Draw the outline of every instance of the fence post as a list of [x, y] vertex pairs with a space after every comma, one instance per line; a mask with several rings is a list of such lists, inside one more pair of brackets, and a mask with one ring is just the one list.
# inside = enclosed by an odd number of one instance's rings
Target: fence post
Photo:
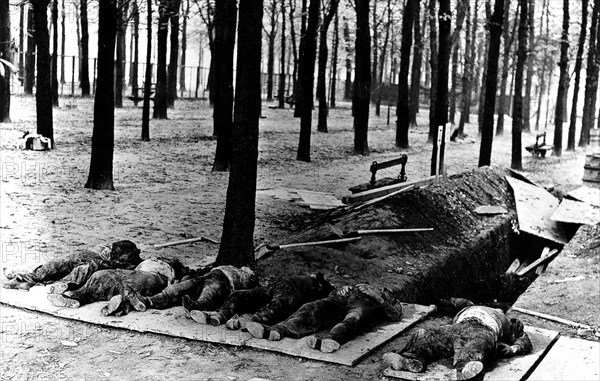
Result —
[[73, 56], [72, 59], [72, 67], [71, 86], [71, 97], [74, 97], [74, 87], [75, 79], [74, 81], [75, 75], [75, 68], [76, 56]]

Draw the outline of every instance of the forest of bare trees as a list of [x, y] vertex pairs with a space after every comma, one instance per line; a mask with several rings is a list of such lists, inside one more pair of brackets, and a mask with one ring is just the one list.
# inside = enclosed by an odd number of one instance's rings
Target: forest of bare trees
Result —
[[[207, 98], [212, 106], [213, 129], [217, 142], [212, 171], [231, 171], [223, 242], [235, 235], [235, 246], [244, 248], [242, 257], [234, 259], [233, 247], [222, 247], [221, 262], [249, 263], [247, 242], [252, 236], [249, 225], [252, 206], [254, 198], [242, 191], [254, 187], [261, 99], [279, 108], [294, 107], [298, 136], [297, 160], [311, 162], [311, 134], [328, 133], [329, 108], [345, 108], [353, 115], [354, 145], [347, 148], [357, 155], [369, 155], [369, 119], [387, 105], [396, 121], [394, 143], [399, 151], [411, 147], [411, 129], [426, 126], [432, 151], [431, 172], [444, 171], [445, 133], [459, 140], [465, 137], [465, 125], [477, 125], [480, 166], [491, 165], [494, 137], [506, 133], [505, 124], [511, 123], [512, 168], [522, 168], [523, 132], [551, 130], [555, 156], [562, 155], [564, 138], [567, 152], [589, 144], [591, 129], [596, 128], [598, 81], [600, 57], [600, 1], [505, 0], [269, 0], [161, 0], [157, 1], [119, 0], [92, 2], [85, 0], [33, 0], [17, 2], [1, 0], [0, 11], [0, 121], [9, 122], [11, 93], [36, 94], [37, 132], [54, 140], [53, 106], [59, 106], [59, 92], [73, 77], [72, 92], [82, 97], [94, 96], [94, 123], [90, 172], [86, 188], [113, 189], [112, 172], [114, 109], [129, 101], [142, 102], [141, 139], [148, 142], [151, 105], [154, 119], [165, 119], [184, 93]], [[315, 106], [318, 121], [313, 129]]]

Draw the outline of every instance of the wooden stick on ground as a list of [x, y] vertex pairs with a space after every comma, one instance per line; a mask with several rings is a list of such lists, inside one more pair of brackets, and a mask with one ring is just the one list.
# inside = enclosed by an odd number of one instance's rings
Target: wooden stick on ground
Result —
[[553, 249], [555, 250], [550, 251], [546, 257], [540, 258], [535, 261], [523, 269], [518, 271], [517, 274], [519, 276], [524, 276], [530, 271], [534, 269], [538, 266], [545, 263], [550, 262], [553, 258], [557, 256], [559, 252], [557, 249]]
[[204, 237], [195, 237], [197, 238], [193, 238], [176, 241], [169, 242], [167, 243], [157, 244], [152, 247], [156, 248], [160, 248], [179, 245], [189, 243], [204, 241], [210, 242], [214, 244], [218, 244], [218, 242], [208, 238]]
[[517, 307], [512, 307], [512, 310], [528, 315], [537, 317], [552, 321], [577, 328], [590, 329], [594, 330], [595, 328], [591, 326], [585, 324], [579, 323], [551, 315], [533, 311]]

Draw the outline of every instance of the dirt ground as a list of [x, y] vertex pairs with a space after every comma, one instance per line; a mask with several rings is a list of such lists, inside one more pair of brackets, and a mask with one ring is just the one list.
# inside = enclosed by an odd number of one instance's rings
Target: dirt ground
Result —
[[[57, 149], [50, 152], [20, 151], [15, 147], [24, 130], [35, 131], [35, 107], [33, 98], [15, 98], [13, 102], [13, 124], [0, 124], [1, 194], [0, 228], [3, 268], [31, 267], [52, 257], [97, 244], [129, 239], [137, 243], [145, 255], [166, 255], [180, 258], [187, 265], [196, 267], [211, 262], [216, 256], [218, 245], [204, 243], [154, 250], [152, 244], [201, 235], [220, 240], [228, 174], [210, 172], [216, 143], [212, 136], [211, 109], [203, 102], [180, 101], [169, 113], [170, 120], [151, 122], [151, 143], [140, 142], [141, 110], [130, 106], [116, 111], [115, 146], [115, 192], [84, 190], [90, 157], [93, 105], [91, 100], [61, 99], [61, 108], [55, 110], [55, 134]], [[275, 380], [349, 380], [382, 379], [381, 355], [405, 339], [396, 339], [353, 368], [323, 364], [259, 351], [217, 346], [156, 335], [108, 329], [2, 306], [0, 310], [2, 341], [0, 379], [165, 379], [244, 380], [257, 376]], [[330, 111], [329, 134], [312, 133], [312, 163], [295, 161], [299, 127], [291, 110], [275, 110], [264, 107], [261, 121], [258, 189], [263, 190], [281, 188], [302, 189], [332, 192], [339, 198], [348, 194], [347, 187], [368, 181], [370, 162], [397, 156], [398, 151], [394, 146], [394, 119], [388, 127], [385, 108], [381, 117], [371, 116], [369, 133], [370, 157], [360, 157], [351, 155], [353, 136], [349, 104]], [[295, 233], [297, 222], [306, 220], [309, 210], [294, 203], [260, 193], [257, 198], [256, 242], [283, 242]], [[538, 160], [523, 154], [524, 171], [535, 181], [553, 185], [558, 192], [566, 192], [579, 186], [583, 172], [584, 151]], [[407, 175], [410, 180], [428, 176], [431, 147], [427, 142], [427, 110], [419, 114], [420, 126], [410, 130], [411, 148], [402, 152], [408, 155]], [[448, 143], [446, 162], [450, 175], [476, 168], [479, 148], [476, 123], [465, 127], [471, 138], [459, 143]], [[509, 132], [494, 141], [492, 162], [500, 167], [510, 165], [510, 136]], [[523, 137], [524, 144], [534, 143], [534, 135], [526, 133]], [[382, 175], [395, 176], [397, 170], [382, 171]], [[64, 339], [78, 346], [63, 345]]]

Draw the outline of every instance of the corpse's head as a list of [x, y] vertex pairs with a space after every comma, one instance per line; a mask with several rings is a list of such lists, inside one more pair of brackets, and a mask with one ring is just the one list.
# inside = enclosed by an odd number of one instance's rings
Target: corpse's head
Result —
[[108, 260], [113, 262], [126, 263], [130, 264], [135, 266], [142, 262], [142, 260], [139, 255], [140, 251], [134, 243], [128, 240], [121, 240], [113, 243], [111, 249]]
[[313, 280], [315, 288], [317, 291], [318, 298], [324, 298], [335, 289], [334, 288], [327, 280], [325, 280], [323, 273], [317, 273], [317, 274], [313, 276]]
[[256, 276], [253, 270], [248, 267], [245, 266], [241, 268], [241, 272], [240, 274], [242, 283], [244, 286], [244, 288], [251, 288], [255, 287], [259, 285], [259, 280], [258, 276]]
[[510, 335], [513, 340], [522, 336], [523, 336], [524, 331], [524, 327], [523, 323], [519, 320], [515, 318], [511, 318], [510, 321], [510, 326], [509, 331], [510, 329]]

